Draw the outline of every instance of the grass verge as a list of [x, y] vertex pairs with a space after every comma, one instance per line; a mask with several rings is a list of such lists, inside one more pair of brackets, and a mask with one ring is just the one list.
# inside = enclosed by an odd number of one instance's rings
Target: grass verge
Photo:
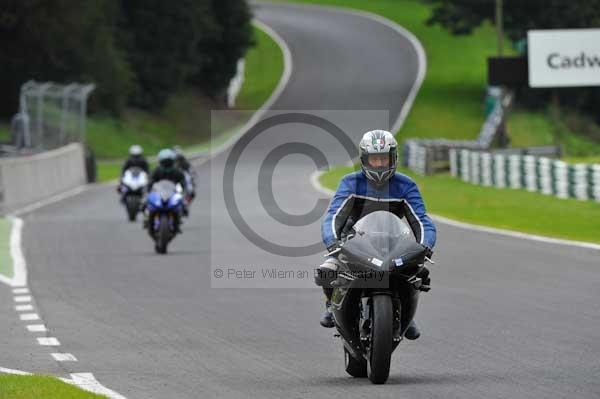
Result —
[[10, 128], [8, 124], [0, 123], [0, 142], [2, 142], [6, 143], [10, 141], [11, 137]]
[[[427, 206], [428, 212], [449, 218], [466, 222], [558, 238], [600, 243], [600, 236], [598, 232], [600, 216], [600, 204], [590, 201], [585, 202], [572, 199], [561, 199], [523, 190], [499, 189], [468, 184], [447, 174], [431, 176], [412, 176], [419, 186]], [[320, 183], [327, 187], [335, 190], [343, 175], [354, 171], [351, 167], [335, 169], [321, 176]], [[408, 170], [400, 170], [401, 173], [410, 174]]]
[[63, 382], [56, 378], [48, 376], [32, 376], [10, 375], [0, 375], [0, 399], [96, 399], [106, 399], [105, 396], [89, 393], [69, 384]]

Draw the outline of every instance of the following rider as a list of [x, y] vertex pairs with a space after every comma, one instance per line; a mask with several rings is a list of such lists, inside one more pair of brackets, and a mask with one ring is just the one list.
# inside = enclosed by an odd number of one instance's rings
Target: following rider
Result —
[[143, 155], [143, 148], [139, 145], [132, 145], [129, 150], [129, 156], [123, 165], [121, 171], [121, 176], [123, 176], [126, 170], [132, 168], [137, 167], [143, 170], [144, 172], [149, 173], [149, 165], [147, 161]]

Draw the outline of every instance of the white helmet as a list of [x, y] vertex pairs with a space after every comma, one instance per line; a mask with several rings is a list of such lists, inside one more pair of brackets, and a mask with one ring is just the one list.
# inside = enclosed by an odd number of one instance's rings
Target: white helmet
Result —
[[139, 156], [143, 154], [143, 148], [139, 145], [132, 145], [129, 150], [129, 154], [133, 156]]
[[377, 185], [381, 185], [388, 181], [395, 173], [397, 165], [397, 142], [394, 137], [390, 132], [382, 130], [375, 130], [365, 133], [359, 145], [361, 165], [364, 174], [370, 181]]

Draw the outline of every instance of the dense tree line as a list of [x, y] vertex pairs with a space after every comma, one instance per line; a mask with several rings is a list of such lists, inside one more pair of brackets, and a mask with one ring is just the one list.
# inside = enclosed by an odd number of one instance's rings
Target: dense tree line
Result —
[[[503, 0], [504, 28], [507, 36], [514, 42], [526, 39], [528, 30], [535, 29], [599, 28], [600, 28], [600, 0]], [[423, 0], [433, 5], [433, 12], [427, 23], [441, 25], [457, 35], [470, 34], [483, 23], [487, 21], [493, 24], [495, 20], [495, 0]], [[520, 91], [520, 98], [522, 102], [532, 106], [544, 106], [548, 104], [553, 93], [558, 95], [561, 104], [575, 108], [592, 116], [600, 125], [600, 88], [585, 88], [539, 89], [533, 90], [523, 87]]]
[[99, 107], [117, 113], [129, 104], [149, 110], [160, 109], [172, 93], [188, 86], [195, 86], [212, 97], [221, 95], [236, 70], [236, 63], [252, 43], [251, 16], [246, 0], [85, 0], [1, 0], [0, 12], [0, 85], [3, 89], [0, 99], [0, 113], [6, 116], [16, 112], [20, 85], [27, 80], [66, 82], [72, 81], [93, 82], [98, 86], [93, 99]]

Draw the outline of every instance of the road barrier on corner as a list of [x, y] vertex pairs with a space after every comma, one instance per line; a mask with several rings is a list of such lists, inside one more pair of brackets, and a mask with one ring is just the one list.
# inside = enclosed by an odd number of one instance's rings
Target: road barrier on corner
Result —
[[4, 213], [53, 196], [86, 184], [85, 154], [83, 146], [79, 143], [73, 143], [57, 149], [40, 153], [34, 155], [4, 158], [0, 159], [0, 209]]
[[464, 149], [450, 149], [450, 169], [452, 175], [472, 184], [501, 188], [524, 189], [533, 192], [538, 192], [563, 198], [575, 198], [581, 200], [594, 200], [600, 203], [600, 164], [569, 164], [559, 160], [531, 155], [494, 153]]

